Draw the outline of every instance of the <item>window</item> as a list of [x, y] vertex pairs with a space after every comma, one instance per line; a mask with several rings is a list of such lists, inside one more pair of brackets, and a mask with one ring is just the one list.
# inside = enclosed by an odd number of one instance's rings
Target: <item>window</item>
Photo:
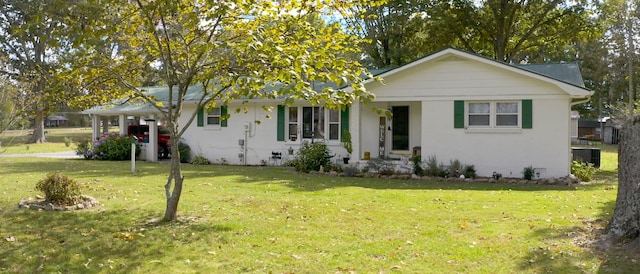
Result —
[[496, 102], [496, 126], [518, 126], [518, 102]]
[[296, 141], [298, 137], [298, 108], [296, 107], [290, 107], [289, 109], [288, 124], [289, 140], [294, 141]]
[[468, 102], [467, 123], [468, 127], [519, 127], [520, 105], [520, 103], [516, 101], [493, 101], [489, 102]]
[[340, 130], [340, 123], [339, 125], [340, 119], [340, 115], [339, 110], [333, 109], [332, 110], [328, 110], [329, 114], [329, 140], [338, 140], [340, 135], [339, 128]]
[[490, 103], [486, 103], [469, 103], [469, 111], [468, 126], [490, 126]]
[[[326, 109], [323, 107], [288, 107], [286, 116], [287, 118], [286, 123], [283, 119], [282, 123], [286, 125], [286, 135], [289, 141], [294, 141], [298, 140], [300, 133], [303, 139], [322, 139], [340, 141], [341, 129], [348, 124], [342, 124], [340, 120], [348, 118], [343, 118], [340, 110]], [[284, 110], [281, 115], [285, 115]]]
[[206, 115], [206, 125], [209, 126], [220, 126], [221, 122], [221, 108], [219, 107], [213, 107]]

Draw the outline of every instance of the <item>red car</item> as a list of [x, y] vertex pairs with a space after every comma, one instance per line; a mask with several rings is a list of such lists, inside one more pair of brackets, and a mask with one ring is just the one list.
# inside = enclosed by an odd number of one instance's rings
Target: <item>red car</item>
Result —
[[[158, 159], [165, 159], [169, 158], [170, 152], [170, 136], [169, 129], [165, 127], [158, 126]], [[129, 125], [127, 129], [128, 136], [135, 136], [140, 143], [148, 142], [149, 138], [149, 125]]]

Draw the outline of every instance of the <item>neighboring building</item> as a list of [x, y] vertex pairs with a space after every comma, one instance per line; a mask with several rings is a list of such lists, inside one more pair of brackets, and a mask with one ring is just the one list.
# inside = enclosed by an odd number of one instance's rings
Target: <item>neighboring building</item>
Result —
[[68, 119], [66, 117], [59, 115], [53, 115], [47, 117], [44, 123], [45, 127], [54, 127], [67, 126]]
[[597, 119], [581, 118], [578, 122], [578, 130], [579, 138], [590, 141], [595, 141], [601, 139], [601, 124]]
[[[311, 106], [307, 101], [297, 101], [290, 106], [285, 106], [279, 101], [262, 99], [235, 101], [206, 112], [198, 111], [194, 102], [187, 101], [180, 124], [184, 125], [191, 114], [198, 112], [196, 120], [185, 132], [183, 138], [196, 155], [202, 155], [215, 162], [223, 160], [228, 163], [254, 165], [269, 161], [274, 153], [281, 152], [286, 162], [290, 150], [296, 151], [303, 142], [325, 142], [339, 160], [347, 154], [340, 142], [343, 131], [350, 130], [353, 146], [352, 161], [363, 163], [366, 156], [401, 160], [405, 163], [412, 154], [417, 153], [424, 159], [434, 157], [446, 164], [455, 159], [475, 166], [479, 176], [489, 176], [496, 171], [507, 177], [521, 177], [523, 168], [533, 166], [540, 177], [562, 177], [570, 174], [571, 148], [571, 106], [588, 100], [592, 92], [585, 88], [576, 64], [512, 65], [450, 48], [377, 75], [384, 78], [384, 84], [372, 81], [367, 82], [366, 88], [377, 96], [370, 105], [355, 103], [341, 111], [325, 109], [321, 106]], [[139, 116], [158, 115], [150, 106], [144, 104], [98, 107], [84, 112], [94, 115], [94, 134], [99, 134], [100, 116], [119, 116], [122, 122], [130, 115]], [[392, 119], [378, 113], [373, 109], [386, 109], [393, 113]], [[167, 88], [149, 88], [149, 92], [160, 95]], [[240, 107], [248, 109], [246, 113], [231, 111]], [[273, 106], [273, 112], [265, 111], [263, 106]], [[220, 119], [228, 113], [232, 114], [228, 120]]]

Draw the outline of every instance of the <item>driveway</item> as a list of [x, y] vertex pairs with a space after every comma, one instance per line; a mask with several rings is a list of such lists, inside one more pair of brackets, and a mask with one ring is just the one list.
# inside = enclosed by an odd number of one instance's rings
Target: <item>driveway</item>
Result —
[[70, 159], [78, 159], [83, 157], [76, 155], [75, 151], [64, 151], [64, 152], [42, 153], [20, 154], [0, 154], [0, 157], [34, 157], [49, 158]]

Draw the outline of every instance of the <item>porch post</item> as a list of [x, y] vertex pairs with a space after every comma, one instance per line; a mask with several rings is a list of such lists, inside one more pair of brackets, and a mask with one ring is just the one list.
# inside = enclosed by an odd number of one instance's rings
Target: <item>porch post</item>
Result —
[[92, 141], [95, 140], [100, 137], [100, 125], [101, 117], [95, 114], [94, 113], [91, 117], [92, 121]]
[[126, 125], [127, 120], [126, 118], [127, 116], [123, 114], [120, 114], [119, 117], [119, 135], [122, 136], [126, 136], [127, 134], [127, 123]]
[[104, 116], [106, 117], [102, 117], [102, 133], [105, 134], [109, 133], [109, 120], [110, 120], [108, 116]]
[[158, 156], [158, 148], [157, 123], [154, 116], [150, 115], [147, 119], [145, 119], [149, 127], [149, 144], [148, 142], [147, 146], [146, 157], [147, 155], [146, 161], [153, 162], [157, 162]]
[[361, 132], [360, 121], [360, 103], [356, 101], [352, 103], [350, 107], [349, 118], [349, 130], [351, 134], [352, 144], [352, 152], [351, 157], [355, 160], [359, 160], [363, 159], [363, 155], [361, 154], [360, 139]]

